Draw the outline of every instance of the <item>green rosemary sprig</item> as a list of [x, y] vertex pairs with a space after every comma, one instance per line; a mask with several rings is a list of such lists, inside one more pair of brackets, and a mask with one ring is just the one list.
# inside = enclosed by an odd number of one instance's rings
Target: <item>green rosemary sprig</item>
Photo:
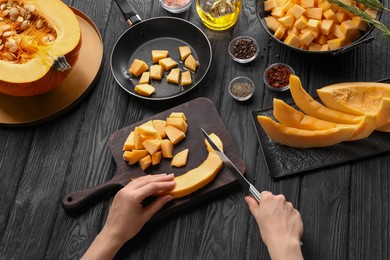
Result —
[[375, 10], [388, 11], [390, 11], [390, 10], [383, 5], [379, 0], [355, 0], [355, 1], [365, 5], [367, 7], [371, 8]]
[[[383, 36], [390, 39], [390, 30], [384, 24], [370, 16], [369, 14], [359, 8], [355, 6], [349, 5], [347, 5], [339, 0], [327, 0], [330, 2], [335, 4], [356, 15], [360, 17], [368, 23], [373, 26], [382, 31]], [[368, 1], [366, 0], [360, 0], [363, 1]]]

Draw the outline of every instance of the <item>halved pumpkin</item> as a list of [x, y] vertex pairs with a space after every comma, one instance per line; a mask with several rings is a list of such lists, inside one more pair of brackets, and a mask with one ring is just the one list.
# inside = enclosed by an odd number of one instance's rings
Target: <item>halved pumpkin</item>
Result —
[[19, 96], [31, 96], [44, 93], [52, 89], [65, 79], [70, 73], [78, 58], [79, 52], [81, 45], [81, 31], [77, 18], [71, 9], [60, 0], [28, 0], [22, 1], [14, 0], [8, 2], [2, 1], [1, 4], [5, 4], [5, 8], [9, 10], [9, 14], [5, 15], [3, 10], [2, 32], [3, 30], [2, 38], [4, 46], [0, 51], [0, 92], [10, 95]]
[[367, 114], [362, 117], [362, 121], [358, 124], [354, 124], [350, 125], [346, 124], [339, 124], [319, 119], [306, 115], [303, 113], [290, 106], [283, 101], [275, 98], [274, 101], [274, 108], [273, 112], [276, 119], [282, 124], [289, 127], [306, 130], [322, 130], [340, 127], [346, 127], [351, 126], [355, 127], [355, 130], [351, 137], [346, 140], [347, 141], [357, 140], [365, 138], [369, 136], [376, 128], [376, 116], [373, 114]]
[[291, 147], [300, 148], [305, 148], [322, 147], [329, 146], [348, 140], [352, 136], [356, 129], [357, 128], [353, 126], [339, 127], [322, 130], [304, 130], [285, 126], [272, 120], [270, 117], [264, 116], [258, 116], [257, 119], [260, 124], [270, 139], [280, 143]]
[[290, 75], [290, 91], [296, 105], [306, 114], [316, 118], [332, 122], [344, 124], [356, 124], [361, 122], [363, 118], [364, 113], [362, 112], [358, 115], [354, 115], [345, 113], [332, 109], [328, 108], [315, 100], [303, 89], [300, 79], [295, 75]]

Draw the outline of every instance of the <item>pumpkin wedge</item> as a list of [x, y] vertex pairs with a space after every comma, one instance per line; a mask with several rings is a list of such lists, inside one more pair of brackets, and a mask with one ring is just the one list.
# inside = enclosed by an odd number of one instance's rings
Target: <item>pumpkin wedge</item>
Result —
[[361, 122], [363, 118], [364, 113], [360, 113], [360, 115], [354, 115], [345, 113], [332, 109], [328, 108], [315, 100], [306, 92], [302, 86], [300, 79], [295, 75], [290, 75], [290, 79], [289, 81], [291, 94], [296, 105], [306, 114], [316, 118], [336, 123], [347, 124], [357, 124]]
[[203, 187], [209, 183], [214, 179], [216, 175], [223, 165], [222, 161], [216, 153], [208, 153], [206, 160], [202, 162], [199, 166], [189, 171], [182, 175], [175, 177], [176, 184], [174, 189], [168, 192], [170, 194], [175, 198], [182, 197], [194, 192], [199, 189]]
[[44, 93], [52, 89], [65, 79], [70, 73], [78, 58], [79, 52], [81, 45], [81, 30], [76, 16], [71, 9], [60, 0], [26, 0], [22, 1], [14, 0], [6, 2], [2, 1], [6, 6], [1, 15], [2, 19], [2, 40], [4, 45], [0, 52], [0, 92], [10, 95], [19, 96], [31, 96]]
[[258, 116], [257, 119], [270, 139], [271, 139], [284, 145], [297, 148], [305, 148], [322, 147], [329, 146], [348, 140], [352, 136], [356, 129], [357, 128], [353, 126], [339, 127], [322, 130], [305, 130], [289, 127], [276, 122], [269, 117], [265, 116]]
[[355, 130], [351, 137], [345, 141], [350, 141], [362, 139], [368, 137], [376, 128], [376, 116], [373, 114], [367, 114], [363, 116], [362, 121], [358, 124], [351, 125], [343, 124], [339, 124], [319, 119], [306, 115], [303, 113], [290, 106], [283, 101], [275, 98], [274, 101], [274, 108], [273, 112], [276, 119], [282, 124], [289, 127], [306, 130], [322, 130], [340, 127], [346, 127], [351, 126], [355, 127]]

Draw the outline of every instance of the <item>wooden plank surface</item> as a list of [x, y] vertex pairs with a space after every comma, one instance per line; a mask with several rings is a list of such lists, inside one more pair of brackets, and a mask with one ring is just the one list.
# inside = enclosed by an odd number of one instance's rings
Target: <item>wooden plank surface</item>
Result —
[[[0, 200], [0, 259], [79, 259], [102, 227], [110, 204], [110, 197], [78, 215], [68, 215], [60, 205], [60, 197], [72, 191], [95, 186], [112, 178], [116, 171], [116, 166], [107, 145], [109, 136], [117, 130], [168, 109], [199, 97], [206, 97], [212, 100], [245, 163], [247, 177], [260, 191], [265, 190], [284, 194], [301, 213], [305, 228], [302, 251], [306, 259], [390, 259], [390, 229], [390, 157], [388, 153], [380, 156], [329, 168], [316, 170], [309, 174], [274, 181], [267, 173], [265, 164], [250, 116], [250, 111], [271, 107], [274, 96], [288, 102], [292, 101], [290, 93], [274, 93], [265, 88], [262, 79], [264, 69], [274, 62], [284, 62], [292, 66], [307, 91], [314, 96], [316, 88], [331, 84], [346, 81], [373, 81], [390, 76], [390, 41], [382, 37], [379, 31], [374, 30], [372, 42], [337, 57], [314, 57], [295, 52], [281, 46], [269, 38], [256, 18], [256, 0], [243, 0], [242, 9], [238, 23], [231, 29], [221, 32], [212, 31], [204, 27], [198, 17], [194, 2], [188, 12], [173, 15], [164, 10], [159, 2], [154, 0], [128, 0], [131, 6], [137, 10], [143, 19], [159, 16], [174, 16], [189, 20], [202, 29], [212, 43], [213, 61], [207, 75], [200, 85], [186, 94], [168, 102], [149, 102], [138, 99], [126, 93], [115, 83], [110, 70], [110, 53], [117, 39], [128, 28], [114, 0], [94, 0], [64, 1], [87, 14], [96, 24], [103, 38], [104, 54], [102, 71], [91, 93], [77, 106], [61, 117], [40, 125], [25, 127], [0, 127], [0, 189], [2, 193]], [[118, 259], [270, 259], [262, 241], [256, 223], [250, 214], [243, 198], [245, 193], [237, 187], [156, 223], [148, 223], [135, 238], [125, 244], [117, 255]], [[259, 56], [252, 63], [243, 65], [234, 62], [227, 54], [227, 45], [232, 38], [241, 35], [250, 35], [258, 41], [260, 48]], [[233, 100], [226, 89], [229, 81], [240, 74], [250, 77], [255, 83], [255, 94], [250, 100], [241, 103]], [[381, 21], [390, 27], [390, 17], [386, 12]], [[389, 1], [385, 0], [384, 4], [389, 7]]]

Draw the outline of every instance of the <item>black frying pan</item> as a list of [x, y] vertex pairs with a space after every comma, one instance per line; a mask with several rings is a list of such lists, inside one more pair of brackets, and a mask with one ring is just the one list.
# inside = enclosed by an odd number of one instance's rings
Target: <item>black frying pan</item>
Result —
[[[210, 43], [205, 34], [197, 27], [193, 24], [183, 19], [171, 17], [162, 17], [154, 18], [142, 21], [136, 12], [133, 11], [126, 0], [116, 0], [125, 18], [131, 27], [120, 36], [113, 49], [111, 56], [111, 69], [114, 77], [118, 84], [126, 91], [131, 94], [141, 98], [153, 100], [161, 100], [173, 98], [183, 94], [194, 88], [205, 76], [210, 66], [212, 59], [212, 51]], [[148, 65], [152, 65], [151, 58], [151, 50], [169, 50], [169, 56], [179, 63], [178, 67], [183, 71], [184, 66], [183, 62], [180, 62], [178, 46], [188, 45], [191, 49], [194, 57], [200, 64], [196, 72], [192, 72], [192, 84], [188, 86], [183, 86], [166, 82], [167, 71], [161, 81], [152, 80], [152, 84], [155, 88], [155, 93], [148, 97], [142, 96], [135, 92], [135, 86], [139, 83], [139, 78], [134, 77], [127, 72], [132, 62], [137, 58], [145, 61]]]

